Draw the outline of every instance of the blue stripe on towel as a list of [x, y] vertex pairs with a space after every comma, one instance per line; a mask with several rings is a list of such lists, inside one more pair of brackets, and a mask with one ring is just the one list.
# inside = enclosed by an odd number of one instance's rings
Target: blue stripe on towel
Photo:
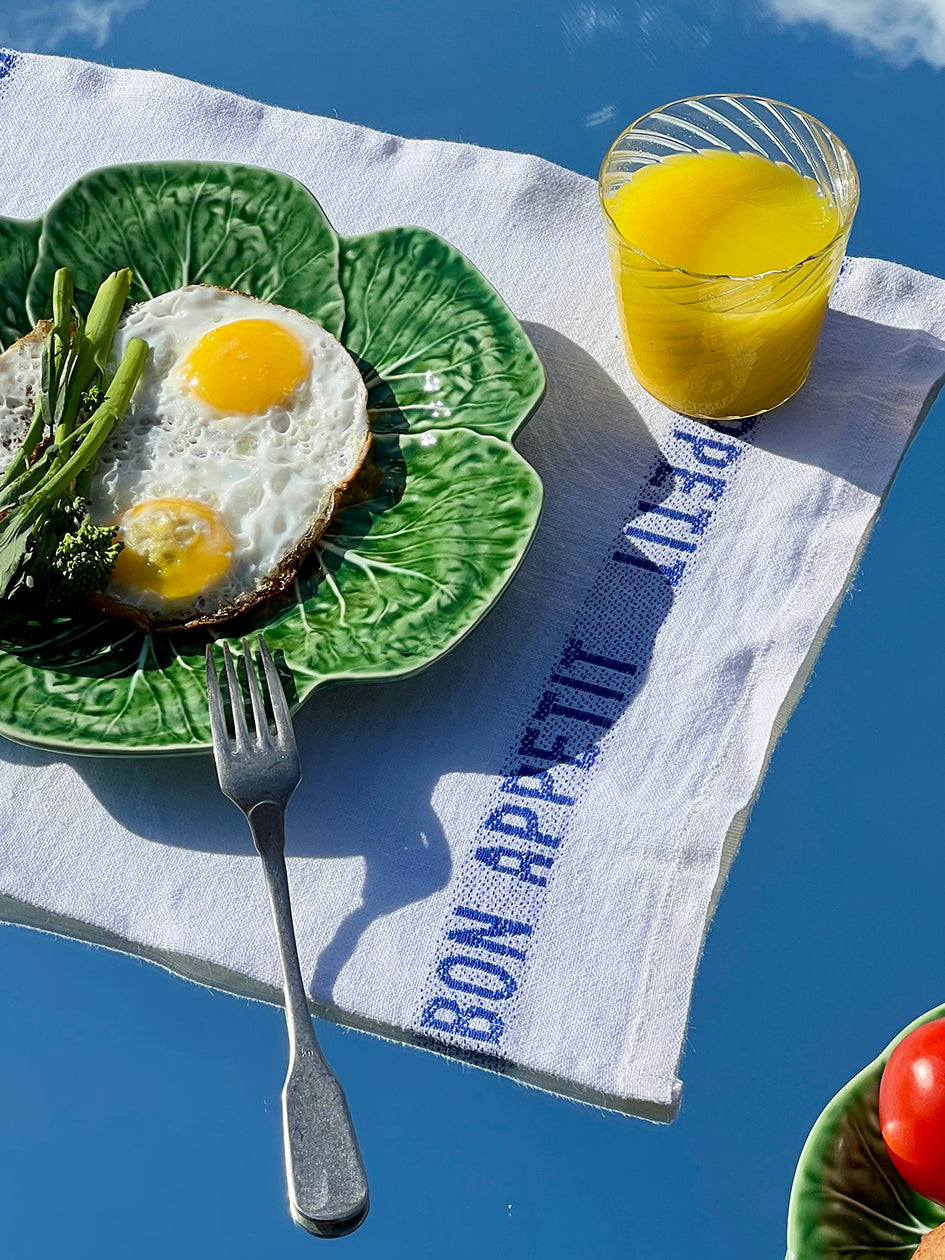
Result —
[[526, 985], [529, 954], [540, 928], [548, 886], [566, 857], [573, 810], [590, 786], [609, 731], [643, 685], [657, 633], [671, 607], [676, 591], [704, 547], [717, 506], [728, 490], [756, 424], [753, 419], [734, 426], [709, 426], [681, 418], [642, 486], [607, 559], [597, 575], [507, 759], [501, 781], [493, 791], [453, 883], [452, 908], [440, 931], [414, 1020], [418, 1041], [472, 1057], [499, 1055]]
[[14, 50], [4, 48], [0, 48], [0, 81], [8, 78], [12, 73], [19, 59], [19, 54]]

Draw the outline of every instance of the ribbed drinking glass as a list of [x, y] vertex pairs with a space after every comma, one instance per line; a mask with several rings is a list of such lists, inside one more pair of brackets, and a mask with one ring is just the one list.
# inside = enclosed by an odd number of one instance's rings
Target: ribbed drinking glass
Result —
[[[858, 174], [848, 151], [831, 131], [809, 115], [781, 103], [746, 95], [714, 95], [679, 101], [642, 116], [618, 137], [604, 160], [600, 176], [600, 195], [627, 355], [633, 374], [644, 388], [675, 411], [702, 418], [735, 420], [770, 410], [791, 397], [805, 381], [849, 235], [859, 196]], [[836, 230], [819, 250], [788, 265], [747, 275], [704, 274], [677, 266], [635, 243], [632, 219], [618, 227], [613, 216], [616, 194], [643, 169], [666, 159], [709, 151], [754, 155], [796, 170], [835, 212]]]

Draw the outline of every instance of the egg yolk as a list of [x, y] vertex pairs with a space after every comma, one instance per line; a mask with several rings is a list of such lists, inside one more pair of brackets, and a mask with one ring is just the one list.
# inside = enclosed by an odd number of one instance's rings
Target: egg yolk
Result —
[[308, 350], [290, 330], [275, 322], [263, 319], [242, 319], [222, 325], [203, 335], [193, 347], [183, 367], [183, 378], [189, 390], [213, 407], [229, 413], [260, 414], [287, 398], [307, 376], [311, 365], [311, 357]]
[[114, 580], [123, 586], [155, 594], [169, 602], [194, 597], [229, 570], [236, 542], [218, 514], [199, 502], [182, 499], [156, 499], [139, 504], [125, 512], [118, 520], [118, 537], [124, 545], [118, 555], [112, 574]]

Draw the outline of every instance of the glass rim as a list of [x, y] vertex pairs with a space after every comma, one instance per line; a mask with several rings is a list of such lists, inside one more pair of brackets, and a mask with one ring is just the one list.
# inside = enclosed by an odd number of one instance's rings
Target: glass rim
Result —
[[[814, 116], [785, 102], [748, 93], [707, 93], [698, 95], [683, 97], [648, 110], [622, 130], [609, 147], [602, 161], [598, 176], [598, 198], [605, 221], [620, 242], [640, 258], [663, 271], [672, 272], [699, 281], [726, 280], [742, 282], [755, 281], [773, 277], [786, 277], [796, 270], [824, 257], [850, 232], [859, 201], [860, 189], [859, 173], [848, 148], [834, 132]], [[854, 183], [854, 195], [847, 212], [843, 214], [839, 230], [825, 246], [786, 268], [777, 268], [748, 275], [734, 275], [726, 273], [701, 273], [662, 262], [644, 252], [627, 239], [617, 226], [606, 205], [603, 190], [604, 172], [618, 144], [643, 121], [655, 114], [683, 104], [710, 100], [734, 100], [751, 101], [779, 106], [814, 124], [837, 144], [849, 163]]]

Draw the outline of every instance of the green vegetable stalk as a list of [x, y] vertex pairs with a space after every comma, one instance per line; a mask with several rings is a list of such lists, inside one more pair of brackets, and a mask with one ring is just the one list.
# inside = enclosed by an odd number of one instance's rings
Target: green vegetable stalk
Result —
[[0, 480], [0, 626], [9, 619], [35, 610], [77, 603], [105, 585], [121, 546], [113, 527], [92, 525], [86, 496], [90, 470], [96, 454], [127, 408], [147, 357], [148, 347], [141, 339], [131, 339], [113, 378], [108, 379], [107, 366], [115, 331], [131, 286], [131, 270], [115, 271], [100, 287], [85, 322], [74, 307], [72, 275], [65, 267], [55, 274], [52, 299], [52, 323], [44, 348], [39, 392], [32, 420], [20, 448]]

